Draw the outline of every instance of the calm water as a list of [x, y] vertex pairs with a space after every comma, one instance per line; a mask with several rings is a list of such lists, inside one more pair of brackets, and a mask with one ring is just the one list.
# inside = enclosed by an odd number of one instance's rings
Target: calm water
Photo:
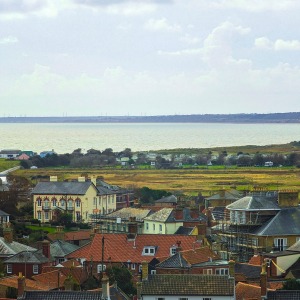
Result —
[[37, 152], [54, 149], [58, 153], [69, 153], [78, 148], [82, 148], [85, 151], [92, 148], [100, 150], [107, 148], [111, 148], [115, 151], [120, 151], [127, 147], [134, 151], [182, 148], [201, 148], [221, 146], [258, 145], [277, 144], [300, 140], [300, 124], [219, 124], [185, 123], [167, 124], [163, 123], [147, 124], [138, 124], [134, 123], [126, 124], [73, 123], [69, 124], [51, 123], [33, 124], [12, 124], [2, 123], [0, 126], [0, 149], [9, 149], [32, 150]]

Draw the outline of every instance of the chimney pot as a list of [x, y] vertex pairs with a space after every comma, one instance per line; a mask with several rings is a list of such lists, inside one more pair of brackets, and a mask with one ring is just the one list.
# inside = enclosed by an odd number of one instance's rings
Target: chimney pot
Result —
[[17, 280], [18, 282], [18, 298], [23, 296], [25, 289], [25, 277], [21, 275], [23, 274], [20, 271], [19, 276]]

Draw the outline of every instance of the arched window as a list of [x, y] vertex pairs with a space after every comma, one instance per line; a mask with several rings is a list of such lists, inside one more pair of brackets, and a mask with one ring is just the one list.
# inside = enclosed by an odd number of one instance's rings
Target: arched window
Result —
[[57, 200], [58, 199], [54, 198], [52, 200], [52, 206], [57, 206]]
[[49, 208], [49, 201], [50, 200], [46, 199], [44, 201], [44, 207], [45, 209]]
[[61, 207], [65, 207], [66, 201], [63, 199], [61, 199], [60, 202]]
[[37, 201], [37, 206], [41, 206], [42, 204], [42, 202], [40, 198], [38, 198]]
[[67, 204], [68, 208], [72, 208], [73, 206], [73, 201], [72, 200], [68, 200]]

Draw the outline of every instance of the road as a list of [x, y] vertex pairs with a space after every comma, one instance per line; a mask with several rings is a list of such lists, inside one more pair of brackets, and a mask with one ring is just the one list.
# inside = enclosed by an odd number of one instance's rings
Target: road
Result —
[[0, 177], [4, 177], [8, 175], [9, 173], [14, 171], [20, 169], [20, 166], [16, 166], [16, 167], [11, 168], [4, 171], [0, 172]]

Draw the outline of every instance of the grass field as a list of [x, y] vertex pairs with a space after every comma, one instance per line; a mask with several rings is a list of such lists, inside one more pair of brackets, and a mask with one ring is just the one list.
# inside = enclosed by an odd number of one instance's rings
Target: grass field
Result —
[[20, 162], [18, 161], [12, 160], [8, 160], [1, 158], [0, 159], [0, 172], [20, 165]]
[[[16, 171], [15, 174], [21, 175], [30, 179], [34, 176], [41, 175], [57, 175], [59, 181], [70, 179], [75, 179], [79, 176], [84, 175], [92, 176], [90, 175], [102, 176], [104, 180], [111, 184], [127, 187], [141, 187], [146, 186], [153, 189], [159, 189], [171, 191], [181, 191], [187, 194], [194, 195], [201, 191], [204, 195], [208, 195], [213, 192], [224, 189], [236, 188], [240, 190], [247, 190], [255, 188], [261, 188], [271, 190], [300, 190], [300, 168], [257, 168], [253, 167], [247, 168], [223, 168], [217, 169], [213, 168], [203, 169], [182, 169], [162, 170], [152, 169], [148, 170], [112, 169], [53, 169], [23, 170]], [[37, 180], [33, 180], [34, 185]]]

